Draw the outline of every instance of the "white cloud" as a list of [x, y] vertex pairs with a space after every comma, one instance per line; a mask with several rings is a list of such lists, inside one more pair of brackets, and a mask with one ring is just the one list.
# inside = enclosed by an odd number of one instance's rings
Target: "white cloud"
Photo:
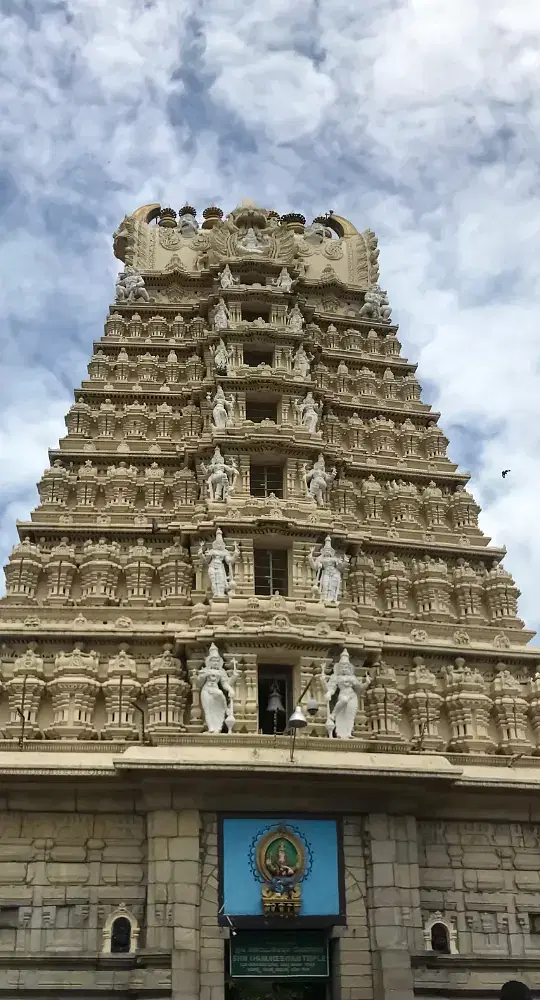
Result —
[[[61, 415], [67, 407], [66, 373], [74, 384], [82, 375], [82, 352], [90, 353], [92, 337], [99, 337], [114, 278], [109, 236], [125, 213], [146, 201], [163, 199], [177, 206], [187, 198], [201, 207], [217, 199], [228, 209], [246, 194], [284, 210], [294, 206], [308, 215], [331, 207], [380, 233], [382, 282], [388, 289], [408, 355], [420, 360], [420, 376], [430, 380], [446, 431], [469, 425], [475, 434], [473, 485], [485, 509], [482, 524], [498, 544], [508, 544], [508, 562], [523, 592], [522, 610], [530, 623], [538, 623], [535, 567], [540, 563], [540, 530], [535, 513], [540, 486], [538, 334], [540, 215], [537, 175], [540, 140], [540, 96], [538, 88], [540, 10], [528, 0], [453, 0], [363, 0], [297, 0], [269, 0], [264, 4], [234, 0], [116, 0], [69, 0], [64, 6], [35, 0], [35, 28], [16, 15], [0, 17], [0, 226], [2, 405], [0, 412], [0, 499], [5, 506], [0, 534], [5, 553], [15, 534], [5, 529], [14, 509], [21, 514], [62, 427]], [[499, 471], [508, 466], [513, 472], [503, 481]]]

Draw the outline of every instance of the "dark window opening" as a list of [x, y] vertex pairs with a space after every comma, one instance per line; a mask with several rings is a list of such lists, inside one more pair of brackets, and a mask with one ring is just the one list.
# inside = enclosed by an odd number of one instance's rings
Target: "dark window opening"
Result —
[[270, 420], [277, 424], [277, 403], [264, 401], [252, 400], [246, 400], [246, 419], [258, 424], [264, 420]]
[[442, 954], [450, 954], [450, 944], [448, 928], [443, 923], [435, 923], [431, 929], [431, 947], [433, 951]]
[[271, 465], [253, 465], [250, 469], [250, 492], [252, 496], [259, 497], [267, 497], [272, 493], [279, 498], [283, 498], [283, 467]]
[[540, 913], [529, 913], [530, 932], [531, 934], [540, 935]]
[[271, 366], [273, 365], [273, 352], [271, 349], [265, 350], [255, 350], [244, 347], [243, 354], [243, 363], [248, 366], [255, 367], [264, 364]]
[[288, 720], [293, 710], [292, 673], [290, 668], [271, 665], [258, 665], [258, 708], [259, 730], [264, 734], [271, 735], [285, 732], [288, 727]]
[[286, 550], [268, 549], [255, 548], [254, 553], [254, 564], [255, 594], [271, 596], [277, 593], [283, 596], [288, 594], [288, 562]]
[[270, 306], [261, 305], [256, 307], [245, 305], [241, 305], [241, 312], [242, 320], [252, 322], [261, 319], [265, 322], [268, 323], [270, 319]]
[[0, 929], [13, 928], [18, 928], [19, 924], [19, 907], [0, 907]]
[[111, 953], [129, 953], [131, 945], [131, 923], [126, 917], [119, 917], [112, 923], [111, 936]]

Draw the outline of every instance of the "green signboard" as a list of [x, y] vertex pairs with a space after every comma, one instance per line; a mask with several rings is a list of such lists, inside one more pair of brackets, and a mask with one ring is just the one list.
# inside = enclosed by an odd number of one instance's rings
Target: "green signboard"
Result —
[[329, 976], [328, 951], [328, 942], [326, 934], [320, 931], [278, 931], [273, 932], [261, 931], [238, 931], [230, 940], [230, 973], [232, 978], [320, 978]]

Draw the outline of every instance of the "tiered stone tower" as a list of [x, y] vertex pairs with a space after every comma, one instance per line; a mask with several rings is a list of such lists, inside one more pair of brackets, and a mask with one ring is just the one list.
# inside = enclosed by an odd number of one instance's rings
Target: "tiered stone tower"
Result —
[[[45, 988], [71, 998], [119, 994], [139, 1000], [259, 1000], [272, 994], [299, 1000], [416, 1000], [431, 996], [495, 995], [505, 980], [523, 979], [540, 989], [539, 827], [540, 661], [517, 614], [518, 589], [477, 524], [479, 509], [445, 450], [448, 443], [401, 348], [386, 293], [379, 286], [377, 238], [333, 214], [307, 221], [245, 202], [224, 218], [220, 208], [174, 210], [149, 204], [124, 219], [114, 238], [114, 254], [124, 262], [111, 312], [66, 420], [67, 429], [38, 485], [40, 500], [6, 565], [6, 595], [0, 602], [0, 992], [25, 998]], [[240, 966], [249, 960], [252, 979], [243, 993]], [[284, 995], [266, 983], [286, 979]]]
[[[481, 752], [524, 750], [540, 736], [540, 677], [523, 687], [527, 633], [517, 615], [517, 588], [501, 564], [502, 555], [478, 529], [478, 507], [465, 487], [467, 479], [446, 456], [447, 440], [428, 404], [423, 403], [414, 365], [403, 359], [386, 294], [379, 289], [377, 238], [334, 214], [307, 225], [301, 214], [280, 215], [247, 202], [227, 215], [210, 206], [200, 227], [194, 210], [145, 206], [124, 220], [114, 239], [115, 253], [127, 266], [118, 279], [116, 301], [89, 364], [89, 374], [66, 418], [67, 430], [39, 484], [40, 505], [19, 529], [21, 538], [6, 566], [7, 591], [0, 613], [8, 645], [2, 658], [7, 737], [20, 736], [22, 707], [25, 739], [126, 741], [176, 742], [216, 728], [239, 736], [282, 733], [300, 696], [311, 706], [304, 737], [356, 736], [354, 746], [402, 747], [412, 738], [426, 748]], [[343, 669], [329, 673], [343, 646], [360, 672], [359, 710], [336, 722], [325, 698], [329, 682], [335, 696]], [[200, 697], [201, 671], [211, 642], [222, 682], [234, 672], [233, 690], [204, 713]], [[272, 692], [278, 709], [266, 711]]]

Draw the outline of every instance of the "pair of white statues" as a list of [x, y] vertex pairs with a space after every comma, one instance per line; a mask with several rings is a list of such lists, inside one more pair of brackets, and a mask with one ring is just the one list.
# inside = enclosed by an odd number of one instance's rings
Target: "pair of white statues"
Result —
[[[341, 739], [351, 739], [359, 705], [359, 696], [362, 697], [370, 683], [370, 679], [366, 674], [361, 678], [356, 677], [355, 666], [351, 663], [348, 651], [344, 649], [339, 658], [334, 664], [331, 675], [327, 676], [323, 667], [321, 671], [321, 679], [325, 693], [324, 697], [327, 705], [326, 726], [329, 737], [335, 736]], [[235, 724], [234, 709], [235, 685], [240, 675], [234, 658], [230, 674], [225, 668], [223, 658], [213, 642], [196, 678], [196, 685], [200, 691], [200, 701], [208, 733], [220, 734], [225, 726], [230, 734]]]
[[[228, 263], [223, 269], [219, 277], [220, 285], [222, 289], [229, 289], [238, 286], [239, 280], [237, 276], [233, 275]], [[293, 280], [287, 269], [283, 267], [278, 276], [273, 282], [273, 286], [288, 293], [291, 291]], [[259, 247], [257, 241], [250, 237], [250, 244], [253, 248], [253, 252], [259, 252]]]

